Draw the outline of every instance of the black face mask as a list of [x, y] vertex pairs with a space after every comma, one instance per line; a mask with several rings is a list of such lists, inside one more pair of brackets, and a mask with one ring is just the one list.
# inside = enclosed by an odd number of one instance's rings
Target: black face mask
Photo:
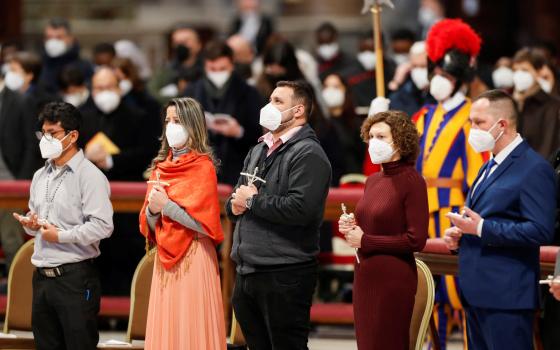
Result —
[[271, 85], [276, 86], [276, 83], [283, 80], [289, 80], [285, 74], [278, 75], [274, 74], [265, 74], [266, 79]]
[[178, 62], [182, 62], [186, 60], [190, 57], [190, 50], [189, 48], [185, 46], [180, 44], [175, 49], [175, 56]]
[[235, 69], [236, 73], [244, 79], [248, 79], [251, 78], [252, 74], [252, 69], [251, 64], [240, 63], [236, 63], [235, 65]]

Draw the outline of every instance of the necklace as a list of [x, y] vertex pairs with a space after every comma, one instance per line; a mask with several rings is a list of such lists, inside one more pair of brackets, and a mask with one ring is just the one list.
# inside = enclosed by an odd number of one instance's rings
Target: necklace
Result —
[[45, 196], [45, 200], [47, 204], [47, 213], [45, 219], [47, 222], [50, 214], [50, 210], [53, 204], [56, 195], [67, 173], [66, 169], [64, 169], [62, 175], [60, 176], [60, 180], [56, 186], [52, 195], [49, 200], [49, 186], [51, 174], [50, 173], [47, 177], [46, 186]]

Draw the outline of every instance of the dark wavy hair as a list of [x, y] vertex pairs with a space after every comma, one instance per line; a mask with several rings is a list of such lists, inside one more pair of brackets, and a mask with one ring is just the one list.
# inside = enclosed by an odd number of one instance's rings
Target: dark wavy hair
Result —
[[382, 122], [388, 124], [391, 130], [394, 146], [398, 151], [401, 157], [401, 160], [407, 163], [414, 164], [418, 156], [419, 150], [419, 141], [420, 139], [418, 131], [408, 115], [404, 112], [400, 111], [391, 110], [386, 112], [381, 112], [367, 118], [363, 123], [361, 129], [361, 136], [364, 142], [368, 143], [370, 138], [369, 133], [370, 130], [373, 125]]

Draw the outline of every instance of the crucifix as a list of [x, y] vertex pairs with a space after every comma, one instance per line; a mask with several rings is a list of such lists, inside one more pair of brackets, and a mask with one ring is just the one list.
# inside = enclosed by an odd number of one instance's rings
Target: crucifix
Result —
[[258, 170], [260, 168], [256, 167], [255, 168], [252, 174], [251, 173], [241, 172], [240, 175], [248, 177], [247, 178], [247, 182], [248, 186], [254, 185], [253, 184], [257, 181], [259, 181], [263, 183], [265, 183], [267, 182], [263, 179], [257, 176]]
[[170, 186], [170, 184], [166, 182], [162, 181], [160, 181], [160, 175], [159, 171], [156, 170], [156, 179], [155, 181], [151, 180], [146, 182], [149, 184], [153, 184], [162, 187]]
[[[343, 214], [343, 219], [346, 220], [353, 220], [354, 218], [354, 214], [349, 214], [347, 213], [347, 209], [344, 203], [341, 203], [341, 207]], [[359, 265], [360, 261], [358, 254], [358, 249], [356, 248], [354, 248], [355, 255], [357, 263], [358, 263]]]

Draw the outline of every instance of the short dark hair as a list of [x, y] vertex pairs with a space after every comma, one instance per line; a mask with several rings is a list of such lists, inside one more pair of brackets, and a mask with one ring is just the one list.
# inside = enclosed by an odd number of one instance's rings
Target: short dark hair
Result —
[[519, 116], [519, 112], [517, 103], [513, 97], [508, 93], [504, 90], [500, 89], [496, 89], [490, 90], [484, 92], [478, 96], [473, 100], [473, 103], [479, 100], [483, 99], [487, 99], [491, 104], [494, 102], [505, 102], [509, 105], [510, 109], [508, 118], [516, 124], [518, 120]]
[[65, 67], [62, 71], [60, 75], [59, 81], [59, 85], [62, 90], [68, 89], [69, 87], [76, 86], [81, 86], [85, 85], [85, 75], [81, 68], [74, 64], [72, 64]]
[[412, 41], [412, 42], [416, 41], [416, 34], [411, 30], [407, 28], [399, 28], [392, 33], [391, 38], [392, 41], [401, 40], [405, 40]]
[[71, 27], [69, 22], [67, 19], [59, 17], [55, 17], [57, 18], [51, 18], [48, 23], [48, 27], [49, 26], [56, 29], [61, 28], [65, 29], [67, 33], [71, 33]]
[[171, 33], [182, 30], [191, 30], [195, 32], [196, 34], [196, 31], [191, 24], [190, 24], [186, 22], [177, 22], [171, 29]]
[[281, 81], [277, 82], [276, 87], [287, 87], [292, 89], [293, 93], [293, 98], [303, 104], [306, 116], [307, 118], [311, 115], [313, 111], [313, 107], [315, 100], [315, 95], [312, 86], [307, 82], [303, 80], [296, 80], [294, 81]]
[[94, 55], [106, 53], [113, 55], [111, 56], [116, 56], [116, 52], [113, 44], [106, 42], [101, 42], [103, 43], [99, 43], [94, 46], [93, 51]]
[[320, 26], [316, 29], [316, 33], [323, 33], [323, 32], [327, 33], [335, 38], [338, 36], [338, 31], [336, 27], [330, 22], [324, 22], [319, 25]]
[[518, 63], [527, 62], [531, 64], [536, 70], [540, 70], [545, 64], [547, 60], [546, 56], [539, 50], [532, 48], [525, 47], [516, 52], [513, 58], [513, 64]]
[[215, 40], [207, 44], [204, 53], [204, 59], [212, 61], [222, 57], [228, 57], [233, 63], [233, 50], [229, 47], [225, 41], [219, 40]]
[[81, 122], [82, 118], [81, 114], [77, 108], [70, 104], [65, 102], [50, 102], [45, 105], [39, 115], [39, 121], [42, 125], [45, 122], [52, 123], [54, 124], [60, 122], [61, 127], [67, 132], [75, 130], [78, 131], [80, 130]]
[[36, 83], [39, 79], [41, 74], [42, 68], [42, 63], [40, 57], [34, 53], [30, 52], [25, 51], [19, 52], [12, 56], [11, 60], [20, 64], [23, 69], [26, 73], [32, 73], [33, 75], [32, 83]]

